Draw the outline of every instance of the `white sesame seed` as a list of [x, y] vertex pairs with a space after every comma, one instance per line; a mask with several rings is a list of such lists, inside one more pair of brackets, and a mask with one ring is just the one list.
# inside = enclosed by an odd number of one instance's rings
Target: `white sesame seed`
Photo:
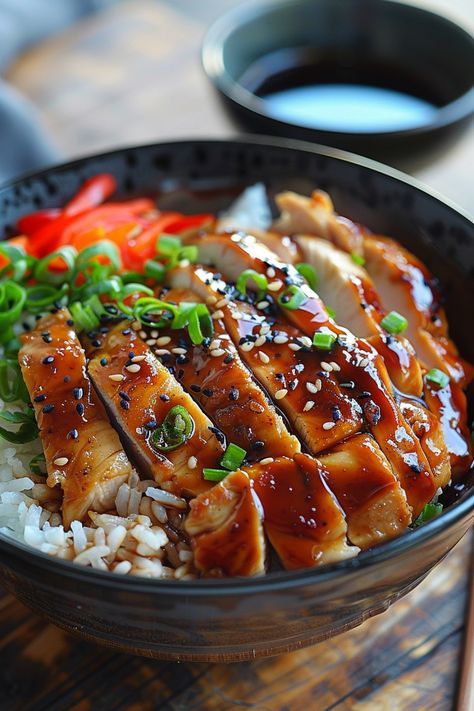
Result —
[[224, 313], [221, 309], [217, 309], [212, 315], [212, 319], [214, 319], [215, 320], [224, 318]]
[[190, 266], [190, 262], [191, 263], [188, 259], [184, 259], [179, 262], [179, 266], [184, 268]]
[[308, 400], [305, 404], [303, 408], [303, 411], [306, 412], [310, 411], [314, 406], [314, 401], [310, 400]]
[[125, 378], [125, 376], [121, 374], [112, 374], [114, 375], [109, 375], [109, 379], [110, 379], [113, 381], [119, 382], [124, 380]]
[[[159, 332], [155, 329], [153, 329], [150, 333], [151, 337], [154, 338], [158, 338], [159, 334]], [[168, 338], [170, 337], [165, 337]]]
[[296, 343], [289, 343], [288, 347], [292, 350], [294, 351], [298, 351], [301, 350], [302, 346]]
[[145, 360], [146, 356], [147, 355], [141, 354], [143, 355], [139, 355], [135, 356], [131, 359], [132, 363], [136, 363]]
[[275, 344], [284, 344], [288, 343], [288, 339], [287, 335], [283, 334], [275, 336], [273, 340]]
[[194, 456], [190, 456], [187, 463], [189, 469], [195, 469], [197, 466], [198, 461], [196, 457]]
[[241, 350], [245, 352], [248, 352], [252, 350], [254, 346], [254, 343], [250, 341], [247, 341], [240, 346]]
[[219, 337], [221, 340], [230, 340], [230, 336], [227, 334], [223, 334], [219, 335]]
[[225, 298], [224, 298], [222, 299], [216, 303], [216, 308], [219, 309], [223, 308], [224, 306], [228, 305], [229, 301]]
[[360, 367], [364, 368], [369, 364], [369, 360], [368, 358], [364, 358], [360, 361], [359, 366]]
[[216, 303], [217, 302], [217, 298], [213, 295], [209, 295], [206, 299], [206, 303], [210, 305], [212, 305]]
[[160, 356], [168, 354], [170, 354], [170, 351], [166, 349], [160, 348], [155, 350], [156, 355]]
[[210, 343], [209, 348], [209, 350], [213, 350], [221, 347], [221, 343], [219, 339], [215, 339]]
[[315, 386], [318, 392], [322, 389], [322, 381], [319, 377], [315, 382]]
[[275, 399], [279, 400], [285, 398], [288, 392], [288, 390], [283, 388], [283, 389], [278, 390], [275, 394]]
[[257, 308], [262, 310], [267, 308], [270, 305], [268, 301], [264, 300], [257, 303]]
[[328, 421], [328, 422], [323, 423], [322, 427], [323, 427], [324, 430], [329, 430], [335, 427], [335, 422]]
[[266, 342], [266, 337], [265, 335], [261, 335], [255, 340], [254, 344], [256, 347], [260, 347], [262, 345]]
[[259, 464], [264, 465], [270, 464], [274, 462], [274, 458], [272, 457], [268, 457], [261, 460], [260, 460]]
[[235, 320], [239, 320], [241, 319], [241, 315], [240, 312], [233, 312], [231, 315], [231, 317]]
[[324, 361], [321, 361], [320, 365], [322, 370], [326, 371], [327, 372], [332, 372], [333, 368], [331, 367], [333, 366], [328, 363]]
[[131, 326], [134, 331], [139, 331], [141, 328], [141, 322], [136, 320], [132, 322]]
[[267, 287], [268, 290], [274, 292], [278, 291], [283, 286], [283, 282], [278, 279], [273, 282], [269, 283]]
[[156, 343], [157, 342], [155, 338], [151, 338], [146, 340], [146, 344], [150, 346], [154, 346]]
[[138, 364], [133, 363], [133, 364], [126, 366], [126, 369], [128, 372], [135, 373], [139, 372], [141, 368], [142, 367]]
[[69, 461], [70, 460], [66, 457], [60, 457], [54, 460], [53, 459], [53, 464], [57, 466], [65, 466]]
[[[170, 343], [171, 339], [171, 337], [167, 336], [162, 336], [156, 339], [158, 340], [156, 341], [158, 346], [164, 346]], [[155, 337], [152, 331], [151, 335], [154, 337]]]
[[184, 355], [187, 353], [187, 349], [180, 347], [175, 347], [171, 349], [171, 351], [172, 353], [178, 355]]
[[273, 267], [269, 267], [266, 272], [266, 275], [270, 278], [274, 278], [276, 275], [275, 269]]
[[310, 348], [312, 347], [312, 340], [307, 336], [301, 336], [299, 339], [299, 340], [305, 347]]
[[318, 392], [316, 385], [311, 382], [307, 382], [306, 384], [306, 388], [310, 393], [314, 394]]
[[222, 349], [217, 349], [210, 351], [210, 355], [213, 357], [218, 357], [224, 355], [225, 351]]
[[264, 364], [268, 364], [270, 361], [270, 359], [267, 354], [262, 351], [260, 351], [259, 350], [258, 355], [260, 359]]
[[147, 333], [143, 330], [142, 329], [139, 333], [140, 338], [145, 339], [147, 338]]
[[270, 325], [265, 323], [261, 325], [260, 331], [260, 335], [265, 335], [269, 333], [271, 329]]
[[337, 362], [331, 361], [330, 364], [332, 367], [333, 371], [337, 372], [341, 371], [341, 368]]

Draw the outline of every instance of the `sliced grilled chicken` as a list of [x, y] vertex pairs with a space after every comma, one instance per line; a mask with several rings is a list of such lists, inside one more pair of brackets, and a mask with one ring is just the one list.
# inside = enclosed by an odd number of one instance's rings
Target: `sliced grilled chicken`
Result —
[[[352, 396], [350, 390], [339, 385], [336, 374], [320, 354], [311, 352], [311, 341], [292, 325], [272, 317], [270, 326], [266, 316], [250, 304], [233, 301], [230, 297], [217, 303], [221, 306], [218, 311], [228, 333], [238, 348], [240, 356], [288, 418], [297, 433], [312, 453], [317, 453], [361, 430], [363, 425], [362, 408]], [[201, 269], [176, 269], [171, 276], [171, 283], [192, 286], [193, 290], [209, 301], [224, 288], [224, 283], [211, 272]]]
[[400, 535], [406, 530], [411, 521], [411, 514], [405, 494], [380, 448], [371, 436], [366, 434], [359, 434], [333, 448], [329, 452], [319, 455], [318, 459], [325, 470], [325, 478], [331, 490], [336, 497], [346, 516], [349, 541], [363, 550]]
[[336, 562], [357, 555], [360, 549], [347, 543], [347, 529], [344, 514], [326, 483], [326, 470], [318, 461], [306, 454], [297, 454], [293, 459], [281, 458], [259, 463], [245, 468], [253, 483], [253, 488], [261, 503], [264, 514], [264, 529], [283, 566], [288, 569], [296, 569]]
[[418, 438], [430, 464], [437, 486], [442, 487], [446, 486], [451, 478], [451, 464], [444, 436], [443, 426], [438, 416], [432, 412], [419, 402], [405, 399], [400, 401], [400, 408], [406, 421], [411, 427], [414, 433]]
[[[265, 396], [242, 361], [220, 318], [213, 319], [214, 335], [201, 345], [194, 345], [188, 335], [181, 330], [162, 330], [158, 339], [151, 347], [164, 365], [174, 367], [176, 376], [181, 384], [198, 403], [201, 408], [226, 436], [229, 442], [233, 442], [247, 451], [247, 459], [251, 461], [271, 456], [292, 456], [301, 449], [296, 437], [290, 433], [272, 404]], [[173, 289], [160, 295], [161, 299], [176, 303], [200, 301], [199, 296], [187, 289]], [[221, 300], [214, 305], [219, 306]]]
[[298, 287], [305, 300], [296, 308], [281, 310], [310, 339], [316, 331], [325, 332], [336, 338], [333, 349], [326, 357], [332, 365], [335, 361], [341, 381], [354, 383], [353, 395], [361, 401], [367, 425], [393, 468], [407, 494], [409, 503], [416, 516], [436, 492], [435, 478], [419, 441], [405, 420], [391, 393], [392, 385], [382, 358], [365, 340], [356, 338], [348, 331], [340, 327], [331, 319], [318, 295], [305, 284], [292, 266], [283, 264], [264, 246], [251, 239], [237, 235], [209, 235], [202, 239], [199, 248], [202, 258], [207, 262], [211, 261], [223, 272], [235, 280], [243, 269], [252, 268], [261, 273], [270, 274], [272, 280], [267, 289], [276, 297], [283, 295], [289, 280]]
[[66, 308], [39, 320], [34, 330], [23, 334], [21, 338], [23, 344], [19, 352], [19, 364], [33, 404], [46, 459], [49, 486], [61, 485], [63, 492], [62, 512], [64, 525], [67, 529], [73, 520], [84, 520], [89, 510], [101, 513], [112, 508], [118, 489], [131, 473], [131, 465], [123, 449], [117, 434], [111, 426], [86, 373], [86, 361], [84, 352], [71, 324], [71, 317]]
[[266, 554], [266, 546], [262, 523], [262, 510], [261, 505], [251, 486], [250, 478], [242, 471], [238, 470], [229, 474], [224, 480], [190, 502], [191, 509], [185, 524], [185, 529], [191, 538], [194, 555], [194, 563], [198, 570], [206, 576], [254, 576], [265, 572]]
[[[130, 326], [128, 322], [122, 322], [105, 334], [100, 334], [87, 342], [86, 349], [90, 359], [88, 369], [95, 386], [120, 433], [125, 446], [131, 457], [136, 461], [139, 472], [153, 478], [165, 488], [178, 495], [196, 495], [210, 487], [209, 482], [205, 481], [202, 474], [203, 467], [218, 467], [225, 449], [223, 435], [214, 428], [213, 424], [181, 386], [172, 373], [160, 362], [147, 345]], [[191, 428], [178, 446], [173, 437], [155, 442], [155, 438], [169, 413], [171, 418], [176, 406], [183, 407], [191, 419]], [[182, 417], [179, 425], [184, 428]]]

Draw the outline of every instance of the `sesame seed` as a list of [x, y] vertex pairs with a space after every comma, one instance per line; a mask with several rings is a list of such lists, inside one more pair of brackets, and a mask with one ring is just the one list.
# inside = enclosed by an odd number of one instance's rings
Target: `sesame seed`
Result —
[[65, 466], [69, 461], [70, 460], [66, 457], [59, 457], [54, 460], [53, 459], [53, 464], [57, 466]]
[[152, 337], [153, 338], [157, 339], [159, 335], [159, 333], [156, 329], [152, 329], [154, 330], [151, 330], [150, 334]]
[[354, 381], [349, 381], [347, 382], [342, 382], [339, 384], [341, 388], [342, 387], [352, 389], [354, 389], [355, 385]]
[[275, 269], [273, 267], [269, 267], [266, 272], [266, 275], [270, 278], [274, 278], [276, 275]]
[[308, 348], [311, 348], [312, 346], [312, 340], [307, 336], [301, 336], [299, 339], [300, 343], [304, 346]]
[[123, 391], [119, 391], [119, 393], [118, 393], [121, 398], [129, 402], [130, 402], [131, 398], [130, 397], [127, 393]]
[[133, 363], [137, 363], [142, 361], [145, 360], [146, 356], [145, 354], [141, 354], [143, 355], [138, 355], [131, 358], [132, 362]]
[[[176, 363], [179, 364], [185, 364], [189, 362], [189, 358], [185, 355], [180, 355], [176, 356]], [[180, 371], [183, 372], [184, 375], [184, 371]]]
[[321, 361], [320, 365], [323, 371], [330, 372], [332, 372], [333, 369], [331, 365], [328, 363], [324, 361]]
[[278, 279], [273, 282], [269, 283], [267, 287], [268, 290], [274, 292], [278, 291], [283, 286], [283, 282], [282, 281]]
[[50, 364], [54, 362], [54, 356], [46, 356], [42, 361], [43, 364]]
[[161, 348], [155, 350], [156, 355], [161, 356], [170, 354], [170, 351], [166, 349]]
[[119, 382], [125, 380], [125, 376], [121, 374], [112, 374], [114, 375], [109, 375], [109, 379], [113, 381]]
[[288, 390], [284, 388], [279, 390], [275, 393], [275, 398], [278, 400], [282, 399], [287, 396]]
[[263, 323], [260, 329], [260, 335], [265, 335], [269, 333], [271, 329], [270, 325], [266, 323]]
[[208, 388], [204, 388], [202, 392], [207, 397], [211, 397], [213, 395], [213, 391], [212, 390]]
[[266, 342], [266, 336], [264, 335], [260, 335], [256, 340], [254, 343], [255, 346], [258, 347], [262, 345]]
[[187, 463], [189, 469], [195, 469], [197, 466], [198, 461], [196, 457], [194, 456], [190, 456]]
[[252, 350], [254, 346], [254, 343], [250, 341], [248, 341], [241, 345], [241, 350], [245, 352], [248, 352]]
[[323, 425], [322, 426], [324, 430], [328, 430], [332, 429], [335, 425], [335, 422], [331, 422], [330, 421], [323, 423]]
[[133, 373], [138, 373], [142, 367], [138, 364], [133, 363], [133, 364], [126, 366], [125, 367], [128, 372]]
[[219, 309], [223, 308], [225, 306], [229, 303], [227, 299], [225, 298], [222, 299], [216, 303], [216, 308]]
[[158, 346], [164, 346], [170, 343], [171, 339], [171, 337], [167, 336], [162, 336], [158, 338], [156, 342]]
[[163, 394], [161, 395], [160, 396], [160, 400], [162, 400], [163, 402], [167, 402], [171, 399], [170, 398], [167, 394]]
[[42, 394], [40, 394], [34, 398], [34, 402], [37, 403], [44, 401], [46, 399], [46, 395]]
[[153, 419], [144, 424], [144, 427], [148, 430], [152, 430], [156, 428], [157, 426], [157, 421]]
[[127, 329], [122, 330], [122, 334], [125, 335], [130, 335], [131, 331], [131, 329], [129, 328], [125, 328]]
[[42, 338], [43, 341], [48, 344], [52, 342], [52, 338], [49, 334], [47, 335], [43, 335]]
[[83, 395], [83, 388], [79, 387], [75, 387], [73, 390], [73, 395], [76, 400], [78, 400], [82, 399]]
[[141, 325], [140, 321], [136, 320], [132, 322], [131, 326], [134, 331], [138, 331], [141, 329]]
[[225, 351], [222, 349], [217, 349], [210, 351], [210, 355], [213, 357], [218, 357], [224, 355]]
[[369, 359], [367, 358], [363, 358], [359, 363], [359, 367], [365, 368], [369, 363]]
[[196, 384], [192, 384], [190, 387], [190, 389], [194, 392], [199, 393], [201, 391], [201, 387], [200, 386]]
[[280, 334], [276, 336], [273, 338], [275, 344], [282, 345], [288, 343], [288, 339], [287, 335], [283, 334]]
[[341, 368], [337, 362], [331, 361], [330, 364], [332, 367], [333, 371], [337, 372], [341, 371]]
[[127, 410], [129, 409], [130, 405], [128, 401], [124, 399], [121, 399], [120, 402], [120, 407], [121, 405], [122, 409]]
[[259, 463], [264, 466], [270, 464], [274, 462], [274, 458], [272, 457], [269, 457], [262, 459]]
[[212, 314], [212, 319], [215, 320], [224, 318], [224, 312], [220, 309], [219, 309]]
[[96, 339], [95, 339], [91, 341], [91, 345], [94, 347], [98, 348], [102, 345], [100, 340]]
[[206, 299], [206, 303], [210, 305], [216, 304], [217, 300], [217, 298], [213, 295], [209, 295]]
[[66, 324], [70, 327], [74, 326], [74, 321], [72, 319], [68, 319], [66, 322]]
[[42, 408], [42, 412], [46, 414], [47, 414], [54, 410], [54, 404], [47, 404]]
[[267, 308], [270, 304], [268, 301], [264, 300], [257, 303], [257, 308], [263, 310]]
[[179, 266], [183, 268], [190, 266], [191, 263], [190, 260], [186, 259], [181, 259], [179, 263]]
[[238, 399], [240, 395], [239, 390], [235, 387], [233, 385], [229, 393], [229, 400], [234, 401], [238, 400]]
[[152, 338], [146, 340], [146, 344], [150, 346], [154, 346], [156, 343], [156, 339]]
[[315, 386], [318, 392], [322, 389], [322, 380], [319, 378], [318, 377], [315, 381]]
[[74, 428], [68, 433], [67, 437], [74, 440], [78, 439], [79, 435], [78, 430]]
[[258, 354], [259, 357], [262, 362], [262, 363], [267, 364], [270, 362], [270, 359], [267, 354], [262, 351], [259, 351]]
[[234, 357], [232, 354], [228, 354], [224, 359], [223, 363], [227, 364], [231, 363], [233, 361]]
[[78, 403], [76, 406], [76, 410], [79, 415], [81, 416], [84, 414], [85, 408], [83, 404], [84, 403]]
[[106, 366], [108, 362], [107, 357], [106, 359], [105, 357], [100, 360], [100, 364], [102, 367]]
[[64, 376], [64, 380], [63, 378], [64, 383], [69, 383], [71, 379], [72, 378], [68, 375]]
[[306, 412], [310, 411], [314, 406], [314, 401], [310, 400], [308, 400], [305, 404], [303, 408], [303, 411]]
[[306, 384], [306, 388], [310, 393], [314, 394], [318, 392], [318, 390], [315, 384], [311, 382], [307, 382]]
[[297, 343], [289, 343], [288, 347], [292, 350], [294, 351], [298, 351], [301, 350], [302, 346]]
[[187, 352], [188, 351], [184, 348], [178, 347], [174, 347], [176, 348], [172, 348], [171, 351], [173, 354], [180, 355], [185, 355]]
[[221, 347], [221, 343], [219, 339], [213, 339], [209, 345], [209, 349], [211, 350], [214, 350]]

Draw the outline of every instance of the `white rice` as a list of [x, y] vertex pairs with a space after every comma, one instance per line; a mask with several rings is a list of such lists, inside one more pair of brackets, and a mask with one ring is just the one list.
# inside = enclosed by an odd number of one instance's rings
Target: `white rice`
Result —
[[64, 530], [60, 509], [61, 491], [46, 486], [44, 478], [30, 472], [28, 462], [42, 451], [40, 441], [21, 445], [13, 445], [0, 438], [0, 532], [46, 554], [100, 570], [108, 570], [121, 575], [132, 575], [150, 578], [190, 579], [195, 577], [191, 547], [176, 532], [182, 520], [181, 512], [188, 506], [184, 500], [162, 490], [152, 481], [141, 481], [135, 471], [118, 490], [115, 503], [115, 511], [100, 514], [91, 512], [89, 526], [75, 520], [68, 531]]

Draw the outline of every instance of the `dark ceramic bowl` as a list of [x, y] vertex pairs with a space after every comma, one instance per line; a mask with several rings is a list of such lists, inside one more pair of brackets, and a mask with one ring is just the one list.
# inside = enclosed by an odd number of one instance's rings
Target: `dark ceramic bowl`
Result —
[[[418, 584], [463, 536], [474, 519], [474, 492], [468, 491], [435, 520], [409, 534], [340, 564], [296, 572], [275, 572], [256, 579], [235, 579], [172, 582], [126, 577], [84, 568], [46, 556], [0, 535], [1, 583], [25, 604], [68, 631], [127, 652], [177, 660], [241, 660], [295, 649], [343, 632], [383, 610]], [[245, 186], [263, 180], [271, 194], [283, 188], [309, 192], [316, 186], [331, 192], [338, 210], [378, 231], [393, 235], [425, 260], [442, 280], [446, 289], [453, 334], [466, 356], [474, 360], [474, 224], [467, 216], [403, 175], [366, 160], [331, 149], [269, 139], [248, 138], [228, 141], [187, 141], [125, 149], [52, 168], [0, 187], [0, 235], [12, 234], [17, 217], [39, 208], [60, 205], [70, 198], [86, 177], [108, 170], [117, 178], [120, 196], [142, 193], [158, 195], [158, 205], [191, 211], [221, 210]]]
[[[253, 0], [231, 10], [214, 23], [204, 40], [202, 55], [204, 69], [224, 99], [227, 107], [247, 130], [313, 141], [399, 162], [404, 157], [422, 156], [435, 147], [440, 139], [453, 137], [474, 112], [474, 38], [466, 31], [447, 19], [426, 10], [390, 0]], [[264, 97], [270, 90], [275, 91], [295, 84], [332, 82], [340, 84], [366, 84], [401, 91], [427, 101], [435, 110], [418, 124], [397, 130], [329, 130], [322, 118], [313, 115], [310, 126], [301, 121], [284, 120]]]

